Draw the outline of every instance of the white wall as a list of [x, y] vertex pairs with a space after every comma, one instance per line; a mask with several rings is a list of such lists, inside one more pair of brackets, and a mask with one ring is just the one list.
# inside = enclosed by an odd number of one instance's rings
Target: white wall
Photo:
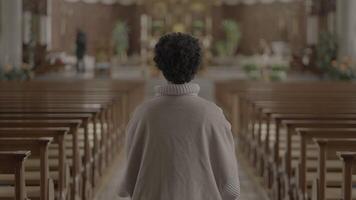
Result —
[[340, 56], [351, 56], [355, 61], [356, 59], [356, 11], [355, 13], [356, 7], [356, 0], [337, 0], [337, 10], [338, 38], [340, 46]]
[[0, 67], [6, 64], [10, 64], [10, 65], [18, 67], [21, 65], [22, 55], [22, 29], [21, 31], [22, 23], [22, 0], [0, 0]]

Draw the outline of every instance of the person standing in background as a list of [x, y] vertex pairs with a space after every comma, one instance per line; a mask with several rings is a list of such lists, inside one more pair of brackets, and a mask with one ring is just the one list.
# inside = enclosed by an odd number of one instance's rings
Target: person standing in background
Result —
[[86, 45], [87, 41], [86, 34], [81, 30], [80, 29], [77, 31], [76, 38], [76, 54], [77, 62], [76, 67], [77, 73], [84, 73], [85, 71], [85, 66], [84, 57], [86, 52], [87, 44]]

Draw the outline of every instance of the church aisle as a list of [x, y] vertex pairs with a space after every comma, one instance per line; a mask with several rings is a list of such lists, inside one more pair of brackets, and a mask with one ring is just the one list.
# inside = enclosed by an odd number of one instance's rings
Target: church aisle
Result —
[[[130, 200], [127, 198], [119, 198], [117, 195], [117, 190], [120, 178], [122, 177], [124, 163], [123, 162], [123, 155], [120, 155], [116, 161], [111, 168], [110, 171], [104, 179], [102, 186], [99, 190], [98, 195], [93, 200]], [[239, 165], [239, 172], [241, 184], [241, 200], [268, 200], [267, 196], [262, 189], [262, 188], [257, 185], [257, 181], [248, 167], [242, 159], [238, 159]]]
[[[124, 159], [123, 155], [121, 154], [111, 168], [107, 176], [103, 180], [102, 186], [99, 190], [98, 194], [94, 200], [128, 200], [130, 199], [120, 198], [117, 195], [119, 181], [123, 173]], [[267, 200], [267, 196], [262, 189], [262, 188], [257, 185], [257, 181], [253, 175], [247, 163], [238, 156], [239, 168], [239, 172], [241, 184], [241, 200]], [[213, 81], [206, 79], [200, 78], [196, 78], [193, 82], [197, 83], [201, 86], [200, 96], [214, 102], [214, 90]], [[154, 94], [154, 85], [165, 84], [165, 81], [160, 79], [152, 79], [147, 81], [146, 86], [146, 98], [151, 98]]]

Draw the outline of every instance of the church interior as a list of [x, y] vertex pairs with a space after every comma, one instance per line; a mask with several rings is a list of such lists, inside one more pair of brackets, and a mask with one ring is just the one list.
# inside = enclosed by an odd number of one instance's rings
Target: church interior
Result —
[[153, 61], [155, 44], [162, 35], [173, 32], [189, 33], [199, 39], [203, 53], [203, 59], [197, 75], [193, 81], [202, 87], [198, 95], [220, 106], [230, 124], [235, 139], [241, 186], [241, 200], [356, 200], [356, 194], [356, 66], [356, 0], [0, 0], [0, 200], [126, 200], [117, 195], [118, 185], [125, 162], [124, 147], [126, 127], [136, 107], [144, 101], [154, 96], [154, 86], [167, 83]]

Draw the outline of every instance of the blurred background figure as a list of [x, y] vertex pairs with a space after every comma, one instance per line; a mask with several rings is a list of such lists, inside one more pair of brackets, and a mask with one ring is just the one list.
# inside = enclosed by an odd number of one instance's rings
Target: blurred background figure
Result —
[[76, 36], [76, 56], [77, 60], [76, 67], [77, 73], [84, 73], [85, 71], [85, 63], [84, 58], [86, 53], [87, 45], [87, 40], [86, 35], [82, 30], [78, 29]]

